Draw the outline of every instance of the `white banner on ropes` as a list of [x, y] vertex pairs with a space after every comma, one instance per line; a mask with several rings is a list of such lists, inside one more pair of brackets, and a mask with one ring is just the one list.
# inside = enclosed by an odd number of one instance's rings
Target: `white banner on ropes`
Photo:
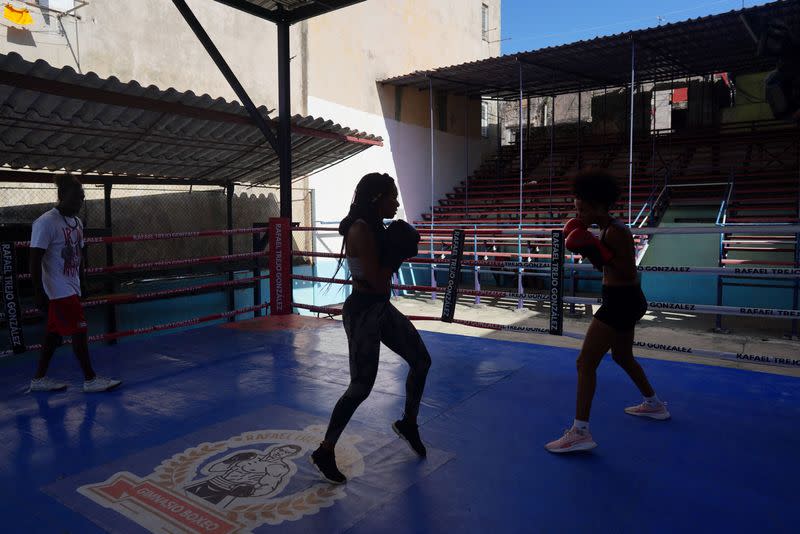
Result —
[[[717, 351], [664, 343], [657, 343], [638, 341], [634, 341], [633, 346], [636, 348], [640, 348], [648, 350], [677, 353], [724, 360], [736, 362], [749, 362], [775, 366], [800, 368], [800, 358], [736, 352]], [[564, 332], [564, 336], [580, 340], [584, 339], [585, 335], [569, 332]]]
[[[666, 311], [687, 312], [704, 313], [718, 315], [755, 316], [792, 319], [800, 318], [800, 310], [778, 309], [772, 309], [749, 307], [725, 306], [684, 303], [677, 303], [658, 301], [648, 301], [648, 310], [653, 311], [657, 311], [661, 310]], [[602, 299], [598, 297], [565, 297], [563, 302], [575, 304], [589, 304], [598, 305], [602, 304]]]

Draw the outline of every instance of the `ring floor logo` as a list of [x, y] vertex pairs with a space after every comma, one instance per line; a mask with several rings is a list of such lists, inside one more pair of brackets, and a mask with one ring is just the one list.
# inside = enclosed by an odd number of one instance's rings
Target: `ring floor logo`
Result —
[[[80, 486], [76, 491], [101, 506], [114, 510], [152, 532], [176, 532], [225, 534], [246, 532], [265, 524], [276, 525], [314, 514], [346, 495], [344, 486], [334, 486], [321, 481], [305, 487], [291, 483], [298, 471], [297, 461], [306, 461], [319, 442], [324, 428], [314, 425], [301, 430], [282, 430], [274, 429], [245, 432], [222, 441], [200, 443], [163, 460], [149, 476], [141, 477], [126, 471], [117, 472], [104, 481]], [[360, 437], [344, 435], [337, 446], [337, 462], [344, 467], [349, 478], [356, 478], [364, 473], [364, 458], [355, 446]]]

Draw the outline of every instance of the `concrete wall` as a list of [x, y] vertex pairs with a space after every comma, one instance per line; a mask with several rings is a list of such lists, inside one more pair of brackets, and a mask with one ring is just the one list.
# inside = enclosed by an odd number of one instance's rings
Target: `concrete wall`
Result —
[[376, 81], [419, 70], [461, 63], [499, 55], [501, 45], [483, 40], [481, 29], [481, 4], [489, 5], [490, 27], [499, 29], [487, 35], [490, 40], [499, 40], [500, 16], [500, 0], [370, 0], [360, 4], [310, 20], [308, 56], [309, 78], [309, 94], [341, 105], [375, 114], [382, 112]]

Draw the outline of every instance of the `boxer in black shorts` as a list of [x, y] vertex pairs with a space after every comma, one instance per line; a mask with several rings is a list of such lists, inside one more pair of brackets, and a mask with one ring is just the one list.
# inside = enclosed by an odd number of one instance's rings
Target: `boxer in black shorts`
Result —
[[393, 430], [421, 457], [426, 457], [426, 450], [418, 431], [417, 418], [431, 359], [421, 337], [411, 322], [390, 303], [391, 275], [398, 269], [404, 260], [417, 254], [419, 235], [414, 228], [402, 221], [394, 221], [386, 229], [383, 219], [393, 218], [399, 205], [397, 188], [392, 177], [387, 174], [372, 173], [363, 177], [358, 184], [348, 215], [340, 222], [339, 231], [344, 238], [343, 249], [346, 255], [353, 281], [353, 292], [343, 305], [343, 322], [349, 346], [350, 385], [334, 407], [324, 441], [311, 456], [311, 461], [329, 482], [344, 483], [346, 478], [337, 467], [334, 452], [335, 445], [353, 414], [370, 393], [377, 375], [381, 342], [408, 363], [409, 371], [406, 383], [406, 399], [403, 417], [392, 424]]
[[[602, 305], [595, 315], [588, 329], [577, 362], [578, 375], [576, 416], [572, 426], [562, 437], [545, 445], [548, 451], [558, 453], [587, 450], [597, 447], [589, 431], [589, 417], [596, 386], [596, 371], [602, 359], [610, 349], [614, 360], [631, 378], [644, 397], [643, 403], [624, 409], [627, 414], [664, 421], [670, 417], [665, 404], [658, 399], [642, 368], [635, 359], [632, 351], [635, 325], [644, 315], [647, 309], [647, 302], [641, 288], [635, 260], [635, 248], [632, 234], [626, 225], [610, 215], [609, 211], [619, 198], [619, 191], [615, 178], [601, 171], [587, 171], [576, 176], [573, 186], [578, 217], [569, 221], [564, 228], [566, 248], [589, 260], [603, 274]], [[600, 238], [595, 237], [588, 229], [591, 224], [596, 224], [602, 229]]]

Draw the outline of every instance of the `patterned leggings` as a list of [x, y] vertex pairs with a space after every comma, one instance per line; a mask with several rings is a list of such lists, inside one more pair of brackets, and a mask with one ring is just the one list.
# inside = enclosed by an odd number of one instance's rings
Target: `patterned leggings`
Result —
[[406, 382], [405, 420], [416, 422], [431, 358], [418, 332], [411, 322], [389, 302], [388, 297], [354, 292], [348, 297], [343, 308], [343, 321], [349, 345], [350, 385], [334, 408], [325, 438], [330, 444], [335, 444], [358, 406], [369, 396], [377, 375], [381, 342], [404, 359], [410, 367]]

